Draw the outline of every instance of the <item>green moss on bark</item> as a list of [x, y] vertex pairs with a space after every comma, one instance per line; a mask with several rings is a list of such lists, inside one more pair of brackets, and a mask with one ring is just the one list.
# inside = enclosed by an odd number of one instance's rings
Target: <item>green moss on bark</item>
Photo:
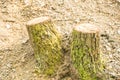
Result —
[[72, 38], [71, 51], [71, 56], [72, 62], [78, 73], [81, 80], [97, 80], [96, 72], [97, 73], [99, 69], [99, 62], [100, 64], [99, 57], [99, 37], [98, 33], [82, 33], [78, 31], [74, 30], [72, 34]]
[[55, 74], [55, 73], [58, 68], [58, 67], [62, 62], [61, 44], [60, 36], [55, 29], [54, 25], [49, 21], [48, 21], [46, 22], [45, 22], [33, 25], [27, 27], [30, 38], [31, 43], [33, 47], [35, 55], [35, 59], [36, 58], [39, 65], [40, 71], [45, 74], [47, 75], [51, 75]]

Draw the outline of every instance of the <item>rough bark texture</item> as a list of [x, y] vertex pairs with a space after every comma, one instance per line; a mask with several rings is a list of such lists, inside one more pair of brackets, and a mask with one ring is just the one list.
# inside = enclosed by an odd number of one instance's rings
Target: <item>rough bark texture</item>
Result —
[[51, 75], [55, 74], [57, 69], [58, 69], [58, 66], [62, 63], [62, 59], [60, 58], [62, 58], [61, 47], [61, 41], [59, 37], [60, 37], [60, 36], [55, 29], [54, 25], [53, 24], [49, 18], [45, 17], [39, 17], [41, 18], [37, 18], [32, 20], [27, 23], [27, 29], [29, 34], [30, 40], [34, 50], [35, 58], [36, 58], [39, 65], [40, 71], [45, 74], [47, 75]]
[[83, 80], [98, 80], [96, 74], [99, 70], [100, 60], [99, 61], [100, 56], [99, 45], [99, 41], [100, 37], [99, 36], [99, 32], [97, 28], [89, 24], [81, 24], [83, 25], [76, 26], [73, 31], [72, 33], [72, 37], [71, 52], [71, 58], [73, 65], [75, 68], [78, 74], [80, 79]]

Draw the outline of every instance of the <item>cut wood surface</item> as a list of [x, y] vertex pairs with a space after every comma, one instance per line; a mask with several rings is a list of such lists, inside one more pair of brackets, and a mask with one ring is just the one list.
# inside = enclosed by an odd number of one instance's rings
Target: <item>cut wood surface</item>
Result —
[[45, 74], [47, 75], [51, 75], [55, 74], [58, 68], [62, 62], [62, 61], [61, 57], [62, 59], [61, 46], [61, 42], [59, 32], [58, 34], [54, 26], [54, 25], [49, 17], [39, 17], [41, 18], [36, 18], [30, 21], [28, 21], [27, 26], [27, 28], [29, 35], [32, 46], [34, 50], [35, 58], [36, 58], [39, 65], [40, 71]]
[[36, 18], [31, 20], [27, 22], [27, 26], [31, 26], [34, 25], [42, 23], [40, 24], [42, 24], [46, 22], [50, 22], [51, 21], [50, 17], [38, 17], [40, 18]]
[[91, 24], [85, 23], [86, 24], [81, 24], [77, 26], [75, 26], [73, 31], [72, 34], [71, 52], [71, 58], [73, 59], [71, 59], [74, 66], [76, 70], [79, 75], [79, 78], [82, 80], [99, 80], [96, 78], [96, 74], [99, 70], [100, 61], [99, 60], [100, 56], [99, 43], [100, 42], [99, 29], [95, 26]]
[[88, 23], [84, 23], [82, 24], [81, 24], [77, 26], [74, 27], [74, 30], [84, 33], [95, 33], [100, 31], [99, 28], [94, 25]]

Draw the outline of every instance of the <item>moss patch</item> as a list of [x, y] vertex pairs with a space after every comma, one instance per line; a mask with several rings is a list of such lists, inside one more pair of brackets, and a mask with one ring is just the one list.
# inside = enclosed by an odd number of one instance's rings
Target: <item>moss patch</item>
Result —
[[58, 67], [62, 62], [61, 44], [60, 36], [55, 29], [53, 24], [49, 22], [45, 22], [47, 23], [42, 23], [38, 24], [28, 27], [28, 30], [32, 45], [34, 49], [35, 54], [35, 58], [36, 58], [39, 65], [40, 71], [45, 74], [48, 75], [53, 75], [56, 71]]
[[100, 61], [99, 60], [99, 50], [96, 50], [99, 48], [97, 48], [99, 45], [99, 43], [96, 43], [100, 40], [95, 38], [97, 37], [95, 33], [82, 33], [75, 30], [74, 30], [72, 34], [72, 39], [71, 50], [71, 54], [72, 62], [78, 73], [81, 80], [97, 80], [97, 78], [96, 74], [99, 70], [99, 67], [98, 69]]

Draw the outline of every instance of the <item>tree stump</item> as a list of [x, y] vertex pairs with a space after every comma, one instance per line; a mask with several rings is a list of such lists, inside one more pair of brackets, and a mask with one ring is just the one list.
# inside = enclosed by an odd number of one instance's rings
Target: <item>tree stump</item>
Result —
[[100, 59], [100, 52], [99, 48], [100, 50], [99, 43], [100, 41], [99, 30], [98, 28], [90, 24], [86, 23], [87, 24], [82, 24], [75, 27], [74, 28], [73, 32], [72, 33], [71, 51], [71, 55], [70, 53], [72, 63], [76, 70], [79, 76], [80, 80], [99, 80], [97, 79], [96, 78], [96, 74], [99, 70], [100, 61], [99, 57]]
[[56, 71], [62, 62], [61, 44], [61, 41], [59, 33], [58, 34], [54, 26], [54, 25], [49, 17], [39, 17], [41, 18], [36, 18], [27, 22], [27, 28], [30, 39], [30, 41], [32, 45], [34, 52], [35, 57], [39, 65], [39, 68], [41, 72], [47, 75], [52, 75], [56, 73]]

